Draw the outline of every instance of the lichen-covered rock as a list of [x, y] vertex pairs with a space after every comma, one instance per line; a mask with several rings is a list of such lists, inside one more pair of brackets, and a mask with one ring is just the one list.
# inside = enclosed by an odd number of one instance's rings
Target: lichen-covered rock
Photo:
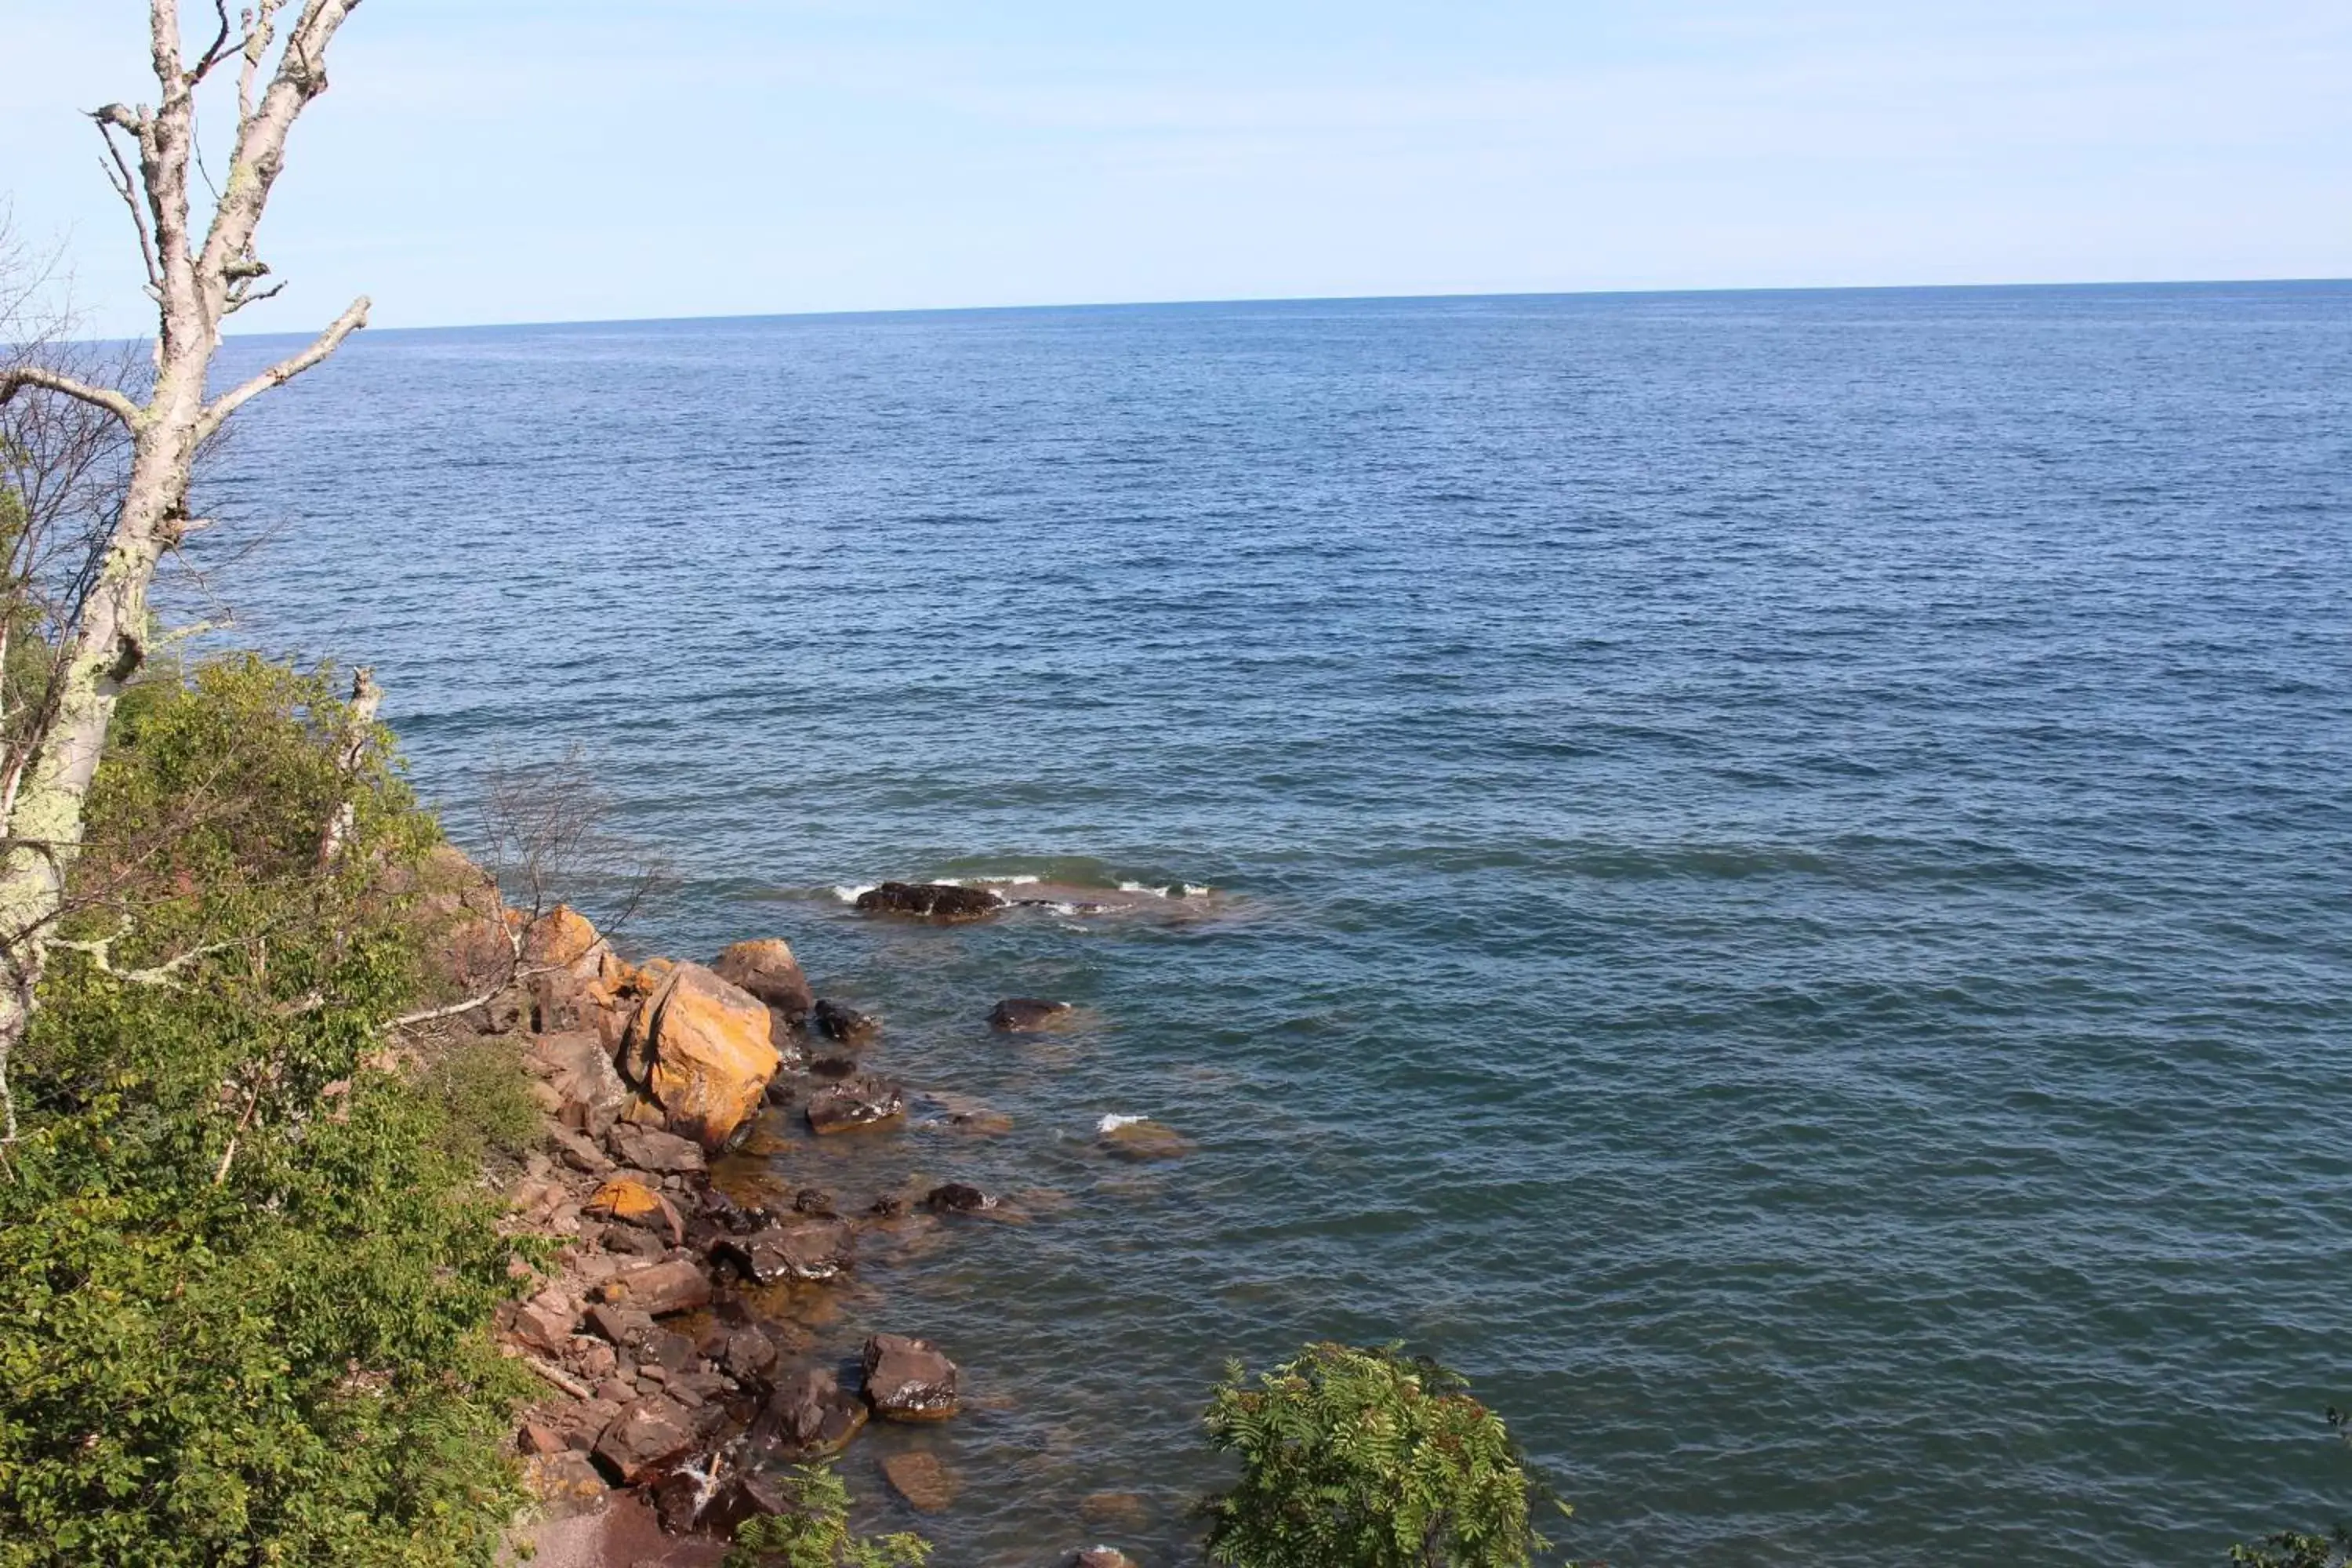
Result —
[[823, 1136], [886, 1126], [903, 1118], [905, 1110], [904, 1096], [897, 1086], [877, 1076], [859, 1074], [819, 1090], [811, 1096], [804, 1111], [811, 1129]]
[[950, 1417], [957, 1409], [959, 1370], [927, 1340], [894, 1334], [878, 1334], [866, 1341], [861, 1360], [865, 1373], [864, 1394], [877, 1415], [887, 1419], [904, 1421], [934, 1421]]
[[663, 1112], [668, 1129], [716, 1152], [755, 1109], [783, 1059], [772, 1042], [771, 1016], [765, 1004], [699, 965], [681, 963], [640, 1006], [624, 1036], [620, 1068], [631, 1080], [642, 1086]]
[[736, 942], [721, 952], [710, 965], [711, 972], [782, 1014], [790, 1024], [796, 1026], [808, 1016], [814, 1005], [813, 993], [789, 944], [779, 939], [769, 938]]
[[885, 882], [858, 895], [854, 906], [861, 912], [893, 914], [946, 923], [958, 923], [987, 918], [1005, 907], [1004, 900], [992, 891], [950, 884], [918, 884]]

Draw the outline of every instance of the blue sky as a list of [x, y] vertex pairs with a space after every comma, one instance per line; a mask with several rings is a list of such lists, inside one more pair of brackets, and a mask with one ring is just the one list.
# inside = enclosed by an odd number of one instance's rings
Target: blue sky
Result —
[[[1192, 0], [1182, 6], [879, 0], [366, 0], [337, 45], [332, 89], [300, 125], [264, 237], [288, 293], [240, 321], [253, 330], [303, 330], [365, 290], [386, 325], [1180, 299], [1847, 284], [2344, 276], [2352, 264], [2352, 4], [2105, 0], [1582, 4]], [[24, 233], [64, 244], [81, 305], [102, 331], [142, 326], [131, 237], [96, 166], [97, 136], [77, 111], [142, 90], [143, 0], [0, 0], [0, 184]]]

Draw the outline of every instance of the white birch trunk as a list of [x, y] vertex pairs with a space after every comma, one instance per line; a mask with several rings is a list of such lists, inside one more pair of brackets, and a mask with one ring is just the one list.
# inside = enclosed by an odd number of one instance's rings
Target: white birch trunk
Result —
[[[0, 1109], [7, 1142], [18, 1131], [5, 1070], [31, 1020], [35, 999], [83, 833], [83, 809], [121, 692], [146, 658], [149, 591], [158, 562], [183, 532], [196, 449], [239, 405], [320, 362], [364, 321], [369, 302], [361, 299], [304, 351], [239, 386], [207, 399], [207, 379], [223, 321], [254, 298], [252, 282], [267, 271], [253, 258], [253, 237], [281, 165], [286, 136], [305, 105], [326, 89], [326, 47], [358, 0], [303, 0], [275, 70], [257, 98], [252, 88], [275, 36], [274, 16], [286, 0], [263, 0], [233, 48], [225, 19], [220, 37], [194, 64], [184, 62], [176, 0], [151, 0], [151, 55], [162, 98], [156, 110], [110, 105], [93, 114], [103, 133], [124, 132], [138, 147], [138, 189], [118, 185], [131, 207], [159, 314], [155, 379], [147, 403], [33, 369], [0, 377], [0, 399], [29, 387], [88, 401], [121, 417], [132, 435], [132, 458], [121, 510], [100, 551], [89, 592], [59, 653], [62, 668], [56, 704], [21, 750], [22, 772], [5, 813], [5, 849], [0, 856]], [[195, 92], [213, 68], [242, 56], [236, 151], [200, 247], [192, 245], [187, 174], [195, 132]]]

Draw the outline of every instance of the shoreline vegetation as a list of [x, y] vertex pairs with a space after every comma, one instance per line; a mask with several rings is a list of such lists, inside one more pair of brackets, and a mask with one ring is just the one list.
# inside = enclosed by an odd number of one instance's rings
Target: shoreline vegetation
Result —
[[[908, 1090], [870, 1066], [884, 1022], [816, 993], [782, 938], [740, 941], [709, 960], [630, 959], [553, 889], [606, 857], [579, 773], [493, 783], [488, 866], [454, 848], [407, 786], [372, 684], [237, 656], [152, 669], [126, 692], [91, 798], [89, 838], [73, 885], [89, 891], [61, 933], [15, 1080], [24, 1120], [0, 1192], [0, 1563], [491, 1563], [787, 1568], [923, 1562], [919, 1536], [855, 1537], [846, 1487], [828, 1468], [870, 1421], [951, 1421], [966, 1394], [953, 1344], [884, 1331], [840, 1342], [834, 1293], [908, 1232], [987, 1222], [1010, 1211], [974, 1184], [906, 1179], [852, 1194], [789, 1185], [794, 1139], [886, 1139], [908, 1123]], [[1523, 1564], [1542, 1544], [1527, 1521], [1531, 1488], [1500, 1421], [1442, 1368], [1386, 1350], [1318, 1346], [1254, 1381], [1237, 1365], [1205, 1411], [1208, 1440], [1238, 1458], [1242, 1482], [1201, 1514], [1211, 1560], [1249, 1564]], [[855, 894], [863, 918], [955, 924], [991, 919], [1024, 900], [1068, 908], [1069, 889], [887, 883]], [[879, 1477], [919, 1517], [952, 1507], [960, 1479], [919, 1448], [885, 1456]], [[1193, 1146], [1178, 1129], [1113, 1116], [1096, 1133], [1103, 1160], [1181, 1160]], [[1055, 998], [1009, 996], [973, 1012], [1003, 1034], [1053, 1032], [1079, 1015]], [[1136, 1562], [1118, 1543], [1040, 1542], [1040, 1560], [1108, 1568]], [[1011, 1131], [989, 1107], [951, 1096], [940, 1126], [978, 1140]], [[1206, 889], [1129, 889], [1129, 898], [1206, 902]]]

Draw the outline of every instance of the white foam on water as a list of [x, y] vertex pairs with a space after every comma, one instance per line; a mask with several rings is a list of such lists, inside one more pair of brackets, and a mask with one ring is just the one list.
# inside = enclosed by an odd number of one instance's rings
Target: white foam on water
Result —
[[874, 889], [879, 884], [864, 884], [860, 885], [835, 885], [832, 889], [837, 899], [845, 903], [854, 903], [858, 897], [864, 893]]
[[1112, 1114], [1107, 1114], [1100, 1119], [1097, 1128], [1097, 1132], [1103, 1134], [1113, 1133], [1124, 1127], [1141, 1123], [1150, 1119], [1140, 1116]]

